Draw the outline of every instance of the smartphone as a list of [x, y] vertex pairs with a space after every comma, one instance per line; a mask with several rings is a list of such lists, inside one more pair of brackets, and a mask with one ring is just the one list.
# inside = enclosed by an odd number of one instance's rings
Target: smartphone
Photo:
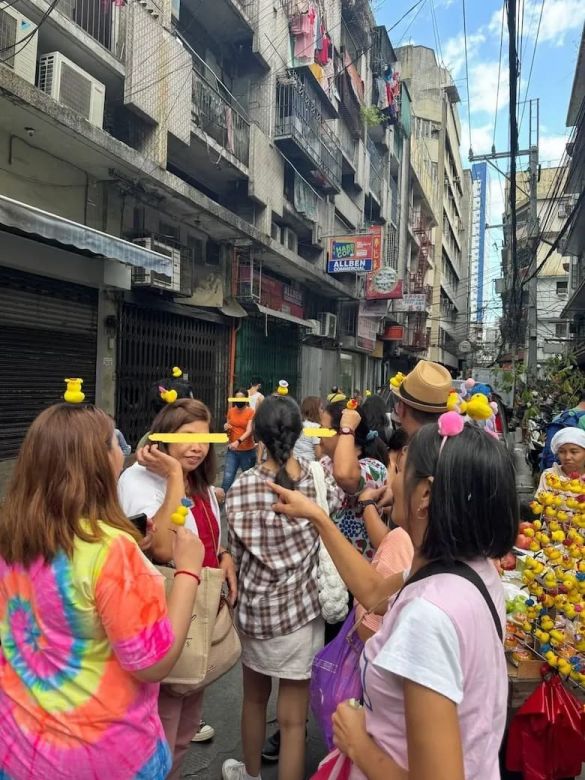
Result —
[[135, 526], [142, 536], [146, 536], [147, 532], [147, 515], [143, 513], [141, 514], [135, 515], [128, 518], [131, 523]]

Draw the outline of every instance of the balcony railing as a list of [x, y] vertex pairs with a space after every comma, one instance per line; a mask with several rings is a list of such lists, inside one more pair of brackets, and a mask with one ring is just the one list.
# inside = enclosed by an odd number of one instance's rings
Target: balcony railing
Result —
[[313, 95], [309, 85], [300, 83], [297, 78], [291, 77], [277, 81], [277, 99], [275, 129], [275, 141], [285, 144], [292, 143], [294, 156], [303, 160], [307, 171], [312, 177], [316, 185], [326, 191], [341, 191], [342, 163], [341, 148], [338, 141], [322, 118], [317, 99]]
[[344, 122], [340, 120], [337, 125], [338, 129], [338, 135], [343, 155], [353, 168], [357, 168], [358, 141], [352, 134]]
[[249, 123], [243, 115], [233, 104], [233, 99], [227, 94], [222, 94], [223, 90], [220, 84], [217, 88], [211, 84], [195, 67], [192, 72], [192, 120], [203, 131], [212, 138], [223, 148], [238, 159], [246, 167], [249, 163], [250, 127]]
[[369, 138], [367, 146], [370, 158], [370, 172], [369, 176], [370, 190], [380, 203], [382, 199], [383, 185], [383, 177], [384, 157], [378, 150], [372, 141]]
[[120, 55], [118, 43], [120, 22], [121, 16], [125, 9], [112, 2], [103, 2], [103, 0], [61, 0], [57, 9], [73, 21], [93, 38], [116, 56]]

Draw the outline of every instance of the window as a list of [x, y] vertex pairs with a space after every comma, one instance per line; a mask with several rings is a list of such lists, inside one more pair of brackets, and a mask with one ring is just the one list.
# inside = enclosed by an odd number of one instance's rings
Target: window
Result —
[[563, 338], [567, 336], [568, 326], [567, 321], [555, 322], [555, 336], [558, 338]]
[[557, 281], [556, 286], [556, 292], [557, 296], [566, 296], [568, 292], [568, 283], [567, 279], [562, 281]]
[[2, 62], [12, 68], [14, 67], [14, 60], [16, 40], [17, 26], [16, 18], [3, 10], [0, 10], [0, 50], [6, 53]]

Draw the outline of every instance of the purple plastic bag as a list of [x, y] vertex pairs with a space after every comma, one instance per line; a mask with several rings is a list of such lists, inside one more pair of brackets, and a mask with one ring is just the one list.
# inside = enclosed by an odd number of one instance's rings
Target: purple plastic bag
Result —
[[356, 632], [352, 632], [355, 622], [355, 609], [351, 609], [337, 637], [324, 647], [313, 659], [310, 689], [310, 705], [315, 718], [323, 734], [329, 750], [334, 749], [333, 740], [332, 717], [340, 703], [352, 698], [360, 700], [363, 694], [359, 661], [363, 648], [363, 644]]

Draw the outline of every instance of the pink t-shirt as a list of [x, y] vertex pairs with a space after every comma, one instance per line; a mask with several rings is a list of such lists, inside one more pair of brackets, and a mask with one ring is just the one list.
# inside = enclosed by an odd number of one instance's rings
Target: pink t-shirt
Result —
[[[402, 528], [395, 528], [386, 535], [380, 544], [372, 561], [372, 565], [379, 573], [385, 577], [410, 569], [413, 560], [414, 550], [410, 537]], [[383, 616], [375, 614], [370, 614], [363, 618], [362, 625], [368, 628], [375, 633], [379, 630], [382, 624]], [[366, 610], [362, 605], [356, 602], [356, 621], [363, 617]]]
[[[361, 663], [367, 731], [380, 746], [403, 769], [408, 770], [408, 758], [402, 677], [442, 694], [457, 703], [465, 768], [465, 780], [500, 780], [498, 754], [505, 726], [507, 701], [507, 674], [503, 646], [496, 631], [491, 613], [481, 594], [473, 584], [456, 575], [439, 574], [409, 585], [384, 618], [381, 630], [366, 643]], [[505, 610], [503, 589], [497, 571], [489, 560], [468, 562], [483, 579], [504, 625]], [[351, 780], [363, 780], [364, 774], [354, 765], [350, 776]]]

